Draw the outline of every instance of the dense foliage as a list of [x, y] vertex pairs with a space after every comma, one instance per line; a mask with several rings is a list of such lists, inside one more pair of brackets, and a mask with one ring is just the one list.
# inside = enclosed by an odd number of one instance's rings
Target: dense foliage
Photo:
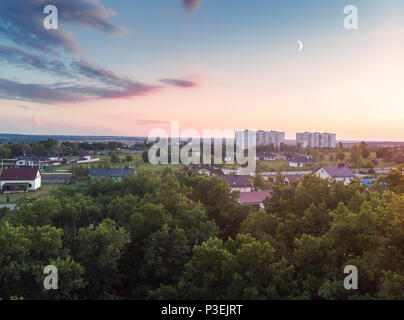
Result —
[[[307, 175], [303, 182], [287, 187], [280, 183], [273, 185], [272, 197], [265, 199], [265, 210], [250, 213], [250, 207], [238, 205], [238, 197], [221, 178], [165, 170], [164, 172], [141, 171], [115, 183], [107, 179], [93, 180], [84, 184], [60, 188], [47, 197], [21, 204], [18, 211], [0, 210], [0, 298], [23, 297], [27, 299], [404, 299], [404, 178], [400, 171], [393, 171], [386, 179], [388, 191], [382, 182], [370, 190], [355, 182], [347, 186], [340, 183], [332, 183]], [[46, 291], [43, 287], [43, 267], [49, 264], [57, 266], [59, 273], [59, 289]], [[359, 290], [344, 290], [344, 265], [356, 265], [359, 272]]]
[[[54, 155], [67, 156], [77, 156], [86, 151], [100, 151], [105, 150], [126, 149], [129, 147], [121, 142], [112, 141], [106, 142], [94, 142], [90, 143], [86, 142], [74, 142], [64, 141], [59, 143], [56, 139], [49, 138], [48, 139], [37, 143], [33, 143], [13, 142], [0, 144], [0, 159], [5, 159], [12, 158], [26, 154], [33, 154], [39, 156], [50, 156]], [[134, 150], [141, 150], [150, 145], [144, 144], [135, 144], [130, 148]]]

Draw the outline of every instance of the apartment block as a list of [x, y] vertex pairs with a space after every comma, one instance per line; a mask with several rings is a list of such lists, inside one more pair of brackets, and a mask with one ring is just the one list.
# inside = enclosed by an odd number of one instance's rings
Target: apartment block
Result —
[[296, 143], [301, 145], [303, 148], [308, 147], [319, 147], [332, 148], [336, 148], [336, 134], [326, 133], [321, 133], [315, 132], [313, 133], [309, 132], [306, 132], [302, 133], [297, 133], [296, 136]]
[[276, 147], [280, 147], [281, 143], [285, 143], [285, 132], [270, 131], [258, 130], [259, 131], [253, 130], [247, 130], [241, 131], [236, 131], [235, 136], [236, 144], [244, 149], [248, 149], [251, 145], [260, 146], [265, 145], [269, 145], [273, 144]]

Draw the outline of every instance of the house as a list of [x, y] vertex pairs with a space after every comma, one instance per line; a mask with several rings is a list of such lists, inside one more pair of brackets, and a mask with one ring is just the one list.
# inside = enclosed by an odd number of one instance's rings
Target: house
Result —
[[19, 192], [31, 191], [39, 189], [41, 186], [41, 173], [39, 168], [7, 168], [9, 169], [4, 169], [0, 177], [0, 190], [6, 193]]
[[91, 155], [87, 154], [88, 155], [81, 155], [77, 161], [78, 164], [87, 164], [95, 162], [97, 162], [101, 159], [97, 158], [91, 158]]
[[242, 204], [251, 204], [252, 206], [253, 211], [257, 211], [261, 209], [264, 209], [264, 205], [263, 203], [265, 199], [269, 196], [270, 196], [270, 191], [268, 190], [261, 190], [263, 191], [242, 192], [240, 192], [239, 199], [239, 203]]
[[306, 167], [308, 163], [309, 164], [312, 163], [316, 163], [316, 161], [307, 156], [303, 156], [295, 155], [294, 157], [289, 159], [289, 166], [292, 167]]
[[337, 166], [323, 166], [316, 168], [313, 172], [313, 174], [321, 178], [336, 181], [341, 181], [345, 183], [345, 184], [349, 184], [355, 177], [352, 171], [342, 163], [341, 163]]
[[286, 153], [282, 153], [280, 157], [282, 161], [283, 160], [288, 160], [293, 158], [297, 155], [295, 153], [291, 152], [284, 152]]
[[90, 156], [89, 152], [83, 152], [79, 154], [79, 160], [90, 160], [91, 158], [91, 154]]
[[52, 166], [52, 161], [47, 158], [35, 155], [28, 154], [26, 155], [16, 157], [16, 161], [15, 166], [17, 168], [34, 168], [36, 167], [42, 170], [44, 168]]
[[90, 169], [90, 173], [89, 174], [90, 178], [111, 178], [116, 181], [121, 181], [126, 175], [135, 173], [135, 170], [131, 168], [99, 168], [95, 169]]
[[295, 182], [302, 182], [303, 180], [303, 176], [299, 174], [288, 174], [286, 175], [285, 176], [285, 181], [284, 179], [285, 184], [290, 185]]
[[252, 188], [252, 186], [249, 180], [248, 181], [248, 176], [242, 175], [226, 175], [222, 177], [222, 178], [226, 180], [226, 181], [233, 191], [247, 192], [251, 192]]
[[267, 152], [261, 152], [257, 153], [255, 158], [256, 160], [267, 161], [272, 161], [276, 160], [276, 156], [271, 153]]
[[221, 169], [208, 166], [187, 166], [189, 167], [185, 167], [180, 171], [187, 172], [197, 172], [200, 174], [205, 174], [209, 176], [213, 175], [220, 176], [224, 176], [224, 174], [222, 170]]

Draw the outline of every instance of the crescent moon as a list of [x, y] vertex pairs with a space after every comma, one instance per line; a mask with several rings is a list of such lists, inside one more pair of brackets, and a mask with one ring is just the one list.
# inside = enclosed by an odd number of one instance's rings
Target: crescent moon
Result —
[[299, 48], [299, 52], [301, 52], [303, 48], [303, 43], [299, 40], [298, 39]]

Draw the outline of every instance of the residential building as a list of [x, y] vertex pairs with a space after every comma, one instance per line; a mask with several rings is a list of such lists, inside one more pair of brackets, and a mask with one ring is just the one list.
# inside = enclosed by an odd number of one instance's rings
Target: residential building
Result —
[[342, 163], [341, 163], [337, 166], [323, 166], [316, 168], [313, 172], [313, 174], [321, 178], [330, 180], [335, 181], [341, 181], [345, 183], [345, 184], [349, 184], [355, 177], [355, 176], [351, 170]]
[[267, 152], [260, 152], [256, 154], [256, 160], [272, 161], [276, 160], [276, 156], [274, 154]]
[[0, 179], [0, 190], [6, 193], [19, 192], [31, 191], [39, 189], [41, 186], [41, 173], [39, 168], [9, 168], [3, 170]]
[[336, 134], [326, 133], [320, 133], [316, 132], [312, 133], [308, 132], [303, 132], [305, 133], [297, 133], [296, 136], [296, 143], [301, 145], [300, 146], [304, 148], [309, 147], [319, 147], [332, 148], [336, 148]]
[[131, 168], [99, 168], [95, 169], [90, 169], [89, 177], [94, 178], [111, 178], [116, 181], [121, 181], [126, 175], [135, 173], [135, 170]]
[[285, 144], [285, 133], [283, 132], [257, 130], [259, 131], [245, 129], [247, 130], [241, 131], [235, 131], [235, 139], [236, 145], [245, 150], [252, 146], [268, 146], [272, 145], [275, 147], [279, 147], [282, 143]]
[[291, 152], [285, 152], [281, 154], [280, 159], [283, 160], [288, 160], [293, 158], [297, 155], [295, 153]]
[[47, 167], [49, 167], [53, 165], [52, 161], [47, 158], [35, 155], [28, 154], [22, 156], [16, 157], [15, 167], [18, 168], [33, 168], [37, 167], [41, 170]]
[[263, 203], [265, 199], [269, 196], [270, 196], [270, 191], [268, 190], [260, 190], [262, 191], [241, 192], [240, 191], [239, 199], [239, 203], [242, 204], [250, 204], [252, 205], [252, 209], [253, 211], [257, 211], [265, 208]]
[[308, 165], [306, 164], [316, 163], [316, 161], [312, 159], [308, 156], [303, 156], [295, 155], [293, 158], [289, 159], [289, 166], [292, 167], [305, 167]]
[[233, 191], [247, 192], [251, 192], [252, 188], [252, 186], [247, 176], [243, 175], [226, 175], [222, 177], [222, 178], [226, 180], [226, 181]]

